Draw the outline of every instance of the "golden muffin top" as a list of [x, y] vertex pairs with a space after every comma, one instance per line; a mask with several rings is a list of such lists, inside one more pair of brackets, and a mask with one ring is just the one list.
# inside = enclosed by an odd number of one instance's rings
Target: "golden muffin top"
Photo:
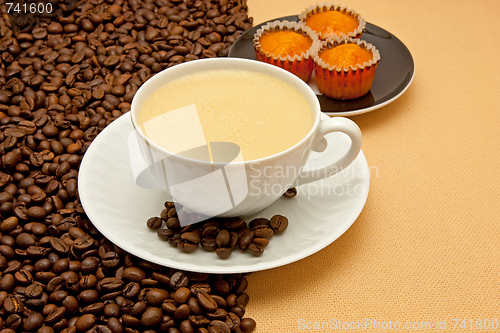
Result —
[[354, 17], [350, 15], [340, 12], [340, 11], [331, 10], [329, 11], [324, 11], [315, 13], [305, 19], [306, 25], [316, 32], [321, 35], [334, 34], [338, 35], [342, 33], [346, 35], [350, 32], [355, 31], [359, 25], [359, 21]]
[[335, 66], [344, 68], [348, 68], [351, 66], [356, 68], [358, 64], [362, 65], [366, 62], [368, 62], [374, 58], [372, 52], [355, 44], [343, 44], [338, 46], [321, 51], [318, 55], [322, 60], [330, 66]]
[[312, 44], [312, 40], [309, 38], [295, 31], [272, 31], [264, 34], [259, 38], [259, 43], [263, 51], [281, 57], [299, 55], [308, 51]]

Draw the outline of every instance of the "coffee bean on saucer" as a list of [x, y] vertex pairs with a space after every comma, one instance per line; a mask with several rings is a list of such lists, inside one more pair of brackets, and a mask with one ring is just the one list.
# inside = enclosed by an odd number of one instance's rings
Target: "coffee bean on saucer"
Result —
[[269, 219], [265, 218], [256, 218], [249, 222], [249, 227], [252, 228], [256, 227], [257, 226], [268, 226], [269, 224]]
[[273, 229], [268, 225], [257, 225], [251, 229], [253, 232], [255, 237], [259, 238], [263, 238], [270, 239], [273, 237], [274, 233]]
[[215, 237], [205, 237], [201, 239], [201, 245], [203, 249], [209, 252], [215, 251], [217, 248], [216, 240]]
[[148, 228], [152, 230], [156, 230], [160, 228], [162, 226], [163, 222], [163, 221], [161, 218], [157, 217], [150, 217], [152, 218], [148, 219], [147, 224]]
[[158, 237], [163, 240], [168, 241], [169, 238], [173, 236], [174, 236], [175, 232], [169, 229], [162, 229], [157, 232]]
[[254, 237], [254, 233], [250, 230], [248, 230], [241, 236], [239, 240], [239, 244], [238, 244], [240, 249], [245, 250], [252, 241]]
[[264, 248], [269, 245], [269, 239], [263, 238], [253, 238], [252, 243], [253, 243], [262, 247], [263, 248]]
[[216, 237], [216, 243], [218, 247], [224, 247], [228, 245], [230, 241], [230, 235], [228, 231], [224, 229], [222, 230], [220, 230]]
[[253, 242], [248, 245], [247, 250], [248, 252], [257, 257], [258, 256], [262, 255], [264, 251], [264, 247]]
[[297, 189], [294, 187], [288, 189], [287, 190], [283, 195], [284, 197], [291, 198], [295, 197], [297, 194]]
[[230, 248], [222, 247], [218, 247], [215, 251], [218, 257], [222, 259], [226, 259], [229, 258], [232, 253], [232, 249]]
[[[158, 230], [158, 237], [169, 242], [171, 246], [179, 248], [182, 251], [188, 253], [194, 252], [200, 245], [206, 251], [211, 252], [215, 252], [218, 257], [222, 259], [226, 259], [230, 257], [233, 251], [238, 247], [244, 252], [250, 247], [249, 253], [255, 256], [260, 256], [268, 245], [270, 240], [275, 233], [281, 233], [285, 231], [288, 225], [288, 220], [285, 216], [279, 215], [275, 215], [271, 219], [263, 218], [253, 218], [248, 224], [240, 218], [230, 218], [226, 219], [214, 218], [195, 224], [189, 224], [180, 228], [180, 221], [175, 217], [170, 217], [167, 221], [167, 229]], [[165, 202], [166, 209], [163, 210], [163, 214], [175, 205], [170, 202]], [[182, 211], [175, 212], [182, 215], [186, 212]]]
[[274, 215], [270, 220], [270, 226], [276, 234], [277, 233], [281, 233], [285, 231], [287, 229], [288, 225], [288, 219], [285, 217], [281, 215]]

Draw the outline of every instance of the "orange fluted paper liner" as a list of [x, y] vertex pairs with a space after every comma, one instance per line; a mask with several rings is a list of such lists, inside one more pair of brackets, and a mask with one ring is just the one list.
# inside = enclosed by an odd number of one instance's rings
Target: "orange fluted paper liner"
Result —
[[[313, 62], [312, 58], [317, 52], [321, 45], [318, 37], [315, 32], [308, 27], [298, 22], [290, 22], [285, 20], [283, 21], [275, 21], [267, 24], [258, 29], [254, 36], [253, 42], [257, 60], [277, 66], [286, 70], [294, 74], [306, 82], [310, 80], [313, 70]], [[261, 44], [261, 38], [273, 32], [287, 32], [285, 31], [293, 32], [304, 37], [310, 42], [310, 46], [305, 50], [294, 48], [294, 44], [287, 40], [278, 41], [270, 47]]]
[[363, 31], [366, 25], [365, 21], [358, 13], [343, 6], [336, 5], [331, 3], [321, 3], [307, 7], [299, 16], [300, 22], [302, 22], [316, 32], [319, 38], [323, 40], [337, 36], [344, 36], [354, 38], [360, 38]]
[[[362, 40], [343, 37], [336, 37], [323, 42], [318, 54], [314, 58], [314, 71], [318, 90], [324, 95], [333, 99], [346, 100], [358, 98], [368, 93], [372, 84], [380, 57], [380, 53], [373, 45]], [[347, 68], [333, 64], [329, 64], [321, 58], [321, 51], [331, 48], [334, 48], [344, 44], [355, 44], [371, 52], [373, 56], [371, 60], [355, 66], [350, 66]]]

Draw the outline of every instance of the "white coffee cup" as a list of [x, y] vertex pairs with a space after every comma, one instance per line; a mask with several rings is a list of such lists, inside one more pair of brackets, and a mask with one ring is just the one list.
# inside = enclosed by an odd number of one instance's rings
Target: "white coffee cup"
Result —
[[[140, 87], [132, 100], [130, 113], [136, 136], [129, 138], [129, 144], [132, 166], [137, 184], [142, 187], [165, 188], [175, 201], [199, 216], [198, 220], [189, 221], [196, 222], [213, 216], [226, 217], [244, 216], [259, 212], [275, 202], [289, 188], [326, 178], [348, 167], [360, 152], [362, 140], [361, 131], [355, 123], [347, 118], [337, 117], [320, 120], [321, 110], [316, 94], [310, 87], [296, 76], [278, 67], [252, 60], [236, 58], [213, 58], [193, 61], [177, 65], [156, 74]], [[272, 156], [251, 161], [243, 161], [237, 151], [228, 163], [217, 163], [191, 159], [169, 152], [150, 140], [142, 131], [138, 121], [138, 115], [145, 100], [159, 87], [178, 78], [192, 74], [216, 69], [237, 69], [262, 73], [275, 77], [292, 85], [307, 101], [313, 113], [314, 123], [309, 133], [293, 147]], [[307, 161], [311, 151], [321, 152], [325, 150], [327, 142], [324, 136], [332, 132], [342, 132], [350, 137], [351, 145], [345, 155], [333, 164], [306, 172], [302, 170]]]

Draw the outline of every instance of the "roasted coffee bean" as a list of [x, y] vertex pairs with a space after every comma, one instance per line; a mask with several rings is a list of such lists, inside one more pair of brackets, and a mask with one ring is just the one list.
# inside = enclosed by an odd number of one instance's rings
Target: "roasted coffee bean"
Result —
[[219, 247], [215, 250], [215, 251], [218, 257], [222, 259], [226, 259], [229, 258], [232, 253], [232, 249], [231, 248]]
[[[84, 236], [80, 237], [77, 237], [74, 241], [72, 245], [73, 249], [79, 252], [85, 252], [91, 249], [94, 244], [94, 240], [92, 237], [88, 236]], [[114, 267], [108, 262], [112, 261], [112, 256], [108, 256], [107, 260], [105, 265], [103, 261], [103, 265], [106, 267]], [[69, 230], [74, 229], [73, 227]]]
[[66, 308], [64, 307], [57, 307], [57, 305], [54, 309], [49, 312], [45, 318], [45, 324], [50, 325], [52, 325], [58, 322], [63, 319], [66, 313]]
[[137, 318], [141, 316], [147, 309], [148, 307], [145, 301], [137, 301], [131, 309], [129, 313], [132, 316]]
[[65, 255], [69, 253], [70, 248], [68, 244], [59, 238], [55, 237], [51, 237], [49, 243], [53, 251], [60, 255]]
[[24, 305], [21, 299], [22, 298], [20, 298], [16, 296], [11, 296], [13, 297], [7, 297], [3, 302], [3, 307], [4, 311], [8, 314], [12, 314], [21, 313], [24, 309]]
[[183, 234], [182, 232], [181, 239], [182, 239], [188, 242], [196, 244], [200, 243], [200, 236], [195, 232], [184, 232]]
[[61, 302], [64, 298], [68, 296], [68, 292], [64, 290], [59, 290], [54, 292], [49, 295], [49, 302], [53, 303], [57, 303]]
[[166, 290], [158, 288], [152, 288], [148, 290], [147, 291], [145, 297], [146, 300], [149, 305], [156, 306], [160, 306], [165, 300], [169, 298], [169, 294]]
[[21, 269], [16, 272], [15, 273], [15, 278], [16, 282], [22, 285], [25, 285], [30, 284], [33, 278], [30, 272], [24, 269]]
[[171, 315], [173, 315], [177, 309], [177, 307], [173, 299], [166, 299], [161, 305], [163, 311], [168, 314]]
[[218, 247], [224, 247], [228, 245], [230, 241], [230, 237], [229, 232], [225, 229], [221, 230], [220, 230], [216, 237], [216, 243]]
[[146, 274], [141, 268], [137, 267], [127, 267], [123, 270], [122, 279], [127, 280], [135, 282], [141, 282], [142, 279], [146, 278]]
[[108, 323], [107, 324], [110, 330], [114, 333], [122, 333], [124, 332], [124, 328], [122, 324], [117, 318], [113, 317], [112, 317], [108, 319]]
[[180, 321], [188, 319], [189, 316], [191, 312], [190, 313], [190, 308], [188, 304], [182, 304], [176, 309], [173, 315], [173, 317], [176, 321]]
[[56, 291], [64, 287], [65, 283], [65, 279], [60, 276], [55, 276], [57, 277], [53, 277], [47, 284], [46, 289], [49, 293], [50, 292]]
[[215, 251], [217, 248], [216, 240], [215, 237], [206, 237], [202, 239], [201, 240], [201, 246], [207, 251], [212, 252], [210, 251]]
[[226, 301], [223, 297], [218, 295], [212, 294], [212, 298], [216, 301], [217, 305], [217, 307], [222, 309], [226, 308]]
[[252, 241], [254, 237], [254, 234], [250, 229], [243, 234], [239, 240], [239, 247], [243, 250], [245, 250]]
[[24, 321], [23, 327], [25, 331], [31, 332], [36, 331], [41, 327], [42, 327], [44, 323], [44, 319], [41, 313], [37, 312], [34, 312], [29, 315]]
[[43, 291], [43, 289], [42, 285], [38, 284], [30, 284], [25, 290], [25, 297], [30, 298], [38, 298], [42, 295]]
[[240, 320], [240, 323], [239, 327], [242, 333], [251, 333], [255, 330], [256, 326], [256, 323], [254, 319], [250, 318], [244, 318]]
[[175, 231], [180, 229], [180, 222], [177, 217], [169, 217], [165, 220], [166, 222], [166, 224], [167, 228]]
[[274, 232], [272, 228], [270, 226], [266, 225], [258, 225], [250, 229], [253, 231], [254, 235], [254, 237], [258, 238], [262, 238], [271, 239], [274, 234]]
[[269, 224], [275, 233], [281, 233], [285, 231], [287, 229], [288, 225], [288, 219], [285, 217], [281, 215], [275, 215], [270, 219], [270, 223]]
[[235, 314], [231, 312], [229, 312], [226, 317], [225, 321], [224, 321], [225, 323], [229, 328], [232, 331], [236, 330], [239, 327], [241, 319]]
[[169, 229], [162, 229], [157, 232], [157, 236], [161, 239], [167, 241], [173, 236], [175, 235], [175, 232], [173, 230]]
[[91, 314], [84, 314], [76, 320], [75, 325], [76, 329], [80, 332], [84, 332], [91, 328], [94, 324], [96, 320], [96, 319], [95, 315]]
[[157, 217], [152, 217], [147, 221], [147, 225], [149, 229], [155, 230], [159, 229], [162, 225], [163, 224], [163, 220], [161, 218]]
[[87, 257], [81, 261], [81, 265], [80, 269], [82, 274], [94, 274], [98, 268], [100, 264], [100, 260], [98, 258], [94, 257]]
[[269, 239], [263, 238], [253, 238], [252, 243], [253, 243], [264, 248], [268, 245], [269, 245]]
[[186, 241], [180, 241], [176, 243], [177, 248], [178, 248], [184, 252], [188, 253], [192, 253], [193, 252], [198, 248], [198, 244], [193, 243]]
[[120, 258], [118, 254], [116, 252], [110, 251], [111, 252], [107, 252], [101, 259], [101, 262], [103, 266], [109, 268], [113, 268], [117, 267], [120, 263]]
[[[12, 216], [3, 220], [1, 224], [0, 225], [0, 231], [3, 233], [8, 233], [13, 230], [18, 226], [18, 218], [14, 216]], [[1, 194], [0, 195], [0, 202], [2, 201]], [[7, 192], [3, 192], [1, 193], [5, 193]]]
[[143, 326], [147, 328], [152, 328], [158, 325], [162, 322], [163, 317], [163, 313], [161, 308], [155, 307], [149, 307], [144, 312], [141, 317], [140, 321]]
[[171, 276], [170, 283], [170, 287], [176, 290], [182, 287], [186, 287], [188, 285], [189, 279], [187, 275], [183, 272], [182, 271], [178, 271]]
[[35, 245], [36, 241], [34, 237], [30, 234], [26, 233], [20, 233], [16, 238], [16, 245], [20, 247], [21, 248], [25, 249], [31, 246]]
[[261, 226], [261, 225], [265, 226], [269, 225], [269, 220], [265, 218], [256, 218], [249, 222], [249, 227], [252, 228], [256, 227], [257, 226]]
[[82, 291], [78, 296], [77, 298], [79, 302], [85, 303], [87, 304], [95, 302], [99, 299], [99, 295], [98, 291], [92, 289], [89, 289]]
[[260, 246], [262, 245], [258, 245], [255, 243], [250, 243], [247, 248], [247, 251], [253, 255], [257, 257], [263, 254], [264, 250], [264, 247]]
[[217, 304], [210, 294], [209, 295], [206, 291], [200, 290], [196, 295], [196, 297], [200, 306], [208, 312], [214, 312], [217, 308]]
[[185, 287], [181, 287], [174, 293], [173, 298], [175, 305], [178, 306], [185, 303], [190, 299], [191, 295], [191, 290]]
[[218, 308], [213, 312], [209, 312], [205, 313], [205, 315], [208, 319], [213, 320], [225, 320], [227, 316], [227, 311], [223, 309], [219, 308]]
[[193, 295], [196, 295], [198, 292], [203, 291], [204, 291], [209, 294], [211, 293], [211, 288], [209, 284], [207, 283], [194, 283], [196, 284], [192, 284], [189, 289]]
[[227, 324], [220, 320], [212, 320], [208, 326], [208, 332], [211, 333], [230, 333], [231, 330], [230, 329], [227, 325]]
[[22, 325], [22, 317], [18, 314], [12, 314], [6, 318], [5, 323], [5, 330], [10, 333], [12, 332], [16, 332]]
[[120, 315], [120, 306], [115, 303], [110, 303], [106, 304], [103, 310], [105, 316], [109, 318], [110, 317], [119, 317]]
[[120, 279], [112, 277], [107, 277], [100, 280], [97, 285], [97, 288], [103, 290], [101, 291], [109, 292], [116, 291], [123, 288], [124, 284], [124, 282]]
[[63, 299], [61, 305], [66, 308], [66, 313], [73, 315], [77, 313], [79, 309], [80, 306], [78, 301], [77, 298], [71, 295], [69, 295]]
[[141, 286], [136, 282], [131, 282], [126, 285], [125, 286], [122, 293], [124, 297], [131, 299], [136, 297], [139, 293], [141, 289]]
[[294, 187], [288, 189], [287, 190], [283, 195], [284, 197], [291, 198], [295, 197], [297, 194], [297, 189]]
[[105, 306], [106, 305], [102, 302], [96, 302], [83, 307], [81, 311], [85, 314], [92, 314], [96, 315], [100, 314], [103, 310]]

